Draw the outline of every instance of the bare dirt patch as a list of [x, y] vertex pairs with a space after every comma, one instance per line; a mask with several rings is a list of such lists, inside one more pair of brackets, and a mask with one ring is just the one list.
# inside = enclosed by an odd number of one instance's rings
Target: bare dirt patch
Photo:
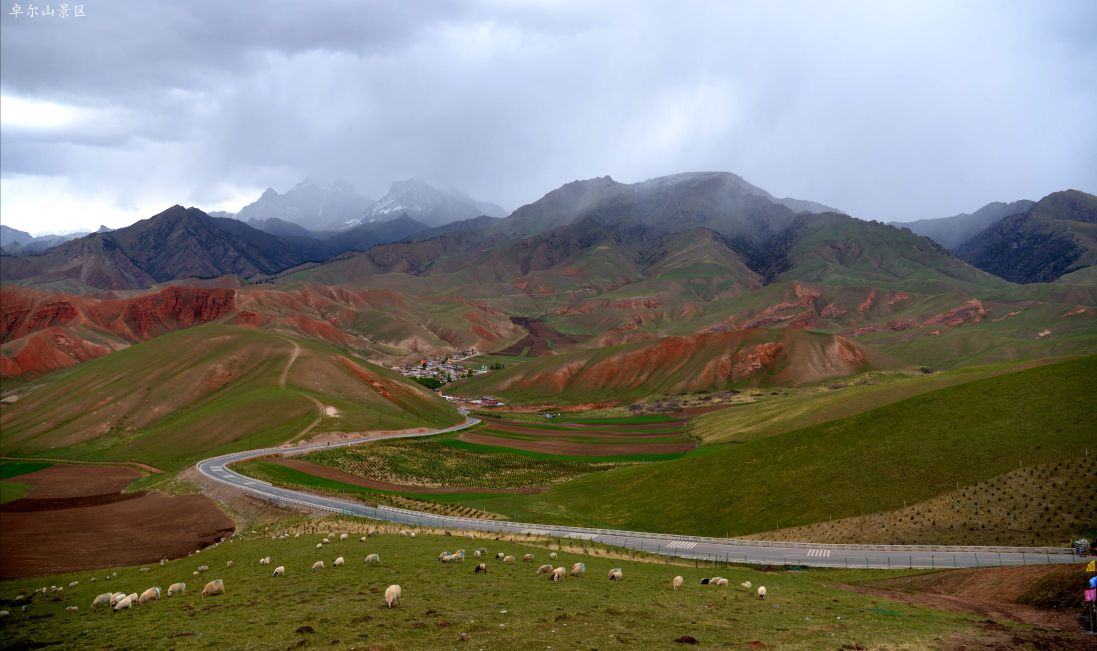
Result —
[[501, 438], [477, 433], [462, 432], [457, 439], [470, 443], [523, 450], [565, 456], [606, 456], [648, 454], [666, 454], [690, 451], [696, 446], [696, 442], [685, 440], [679, 443], [662, 443], [654, 444], [632, 443], [581, 443], [553, 440], [536, 441]]
[[976, 615], [998, 621], [1008, 621], [1065, 631], [1079, 631], [1078, 613], [1069, 609], [1057, 610], [1038, 608], [1017, 602], [1036, 582], [1050, 575], [1067, 572], [1078, 573], [1077, 566], [1043, 566], [959, 569], [879, 581], [870, 584], [850, 587], [854, 591], [900, 601], [905, 603]]
[[554, 347], [564, 346], [578, 343], [577, 339], [561, 333], [549, 326], [541, 319], [526, 317], [511, 317], [510, 322], [526, 329], [528, 334], [517, 342], [492, 354], [508, 356], [522, 355], [524, 351], [530, 357], [554, 354]]
[[277, 457], [265, 459], [266, 461], [285, 466], [318, 477], [352, 485], [387, 491], [428, 494], [487, 493], [505, 493], [530, 494], [543, 492], [548, 487], [500, 488], [460, 487], [427, 487], [403, 485], [370, 479], [325, 466], [300, 460]]
[[212, 500], [200, 494], [174, 497], [159, 493], [119, 494], [120, 490], [141, 475], [131, 468], [112, 466], [58, 465], [20, 476], [20, 481], [33, 486], [27, 498], [16, 500], [0, 507], [0, 579], [4, 579], [158, 561], [162, 558], [178, 558], [214, 542], [234, 531], [233, 522], [219, 510]]
[[[603, 425], [587, 426], [582, 424], [560, 423], [553, 424], [566, 429], [550, 429], [527, 426], [510, 421], [496, 419], [484, 418], [483, 422], [492, 429], [510, 433], [550, 437], [588, 437], [602, 439], [626, 439], [664, 438], [672, 435], [665, 431], [677, 427], [677, 423], [662, 423], [661, 432], [647, 434], [639, 432], [620, 431], [624, 429], [633, 429], [632, 424], [626, 427], [616, 425], [617, 429], [608, 429]], [[645, 431], [657, 428], [644, 427]]]

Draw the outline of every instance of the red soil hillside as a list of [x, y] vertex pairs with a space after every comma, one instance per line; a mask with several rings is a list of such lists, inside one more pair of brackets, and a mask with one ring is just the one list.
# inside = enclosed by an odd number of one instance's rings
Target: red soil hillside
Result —
[[752, 330], [673, 337], [594, 350], [579, 350], [529, 363], [469, 382], [458, 390], [464, 394], [497, 394], [515, 399], [548, 399], [571, 396], [588, 398], [611, 394], [620, 397], [667, 394], [725, 389], [730, 386], [766, 383], [800, 385], [878, 368], [894, 366], [893, 362], [840, 336], [812, 333], [796, 329], [772, 330]]
[[49, 293], [17, 286], [5, 286], [0, 289], [0, 377], [7, 378], [30, 374], [39, 374], [66, 367], [162, 334], [236, 314], [235, 289], [172, 286], [158, 291], [129, 298], [100, 298]]

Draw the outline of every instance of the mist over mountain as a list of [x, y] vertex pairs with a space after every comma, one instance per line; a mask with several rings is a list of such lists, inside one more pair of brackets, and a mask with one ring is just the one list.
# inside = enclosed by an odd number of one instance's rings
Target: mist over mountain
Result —
[[430, 226], [439, 226], [453, 222], [485, 215], [492, 217], [503, 217], [507, 212], [501, 207], [492, 203], [474, 199], [456, 190], [450, 189], [439, 189], [414, 178], [393, 183], [387, 194], [378, 200], [359, 217], [348, 221], [346, 225], [353, 226], [375, 221], [385, 221], [404, 215]]
[[891, 222], [893, 226], [909, 228], [913, 232], [930, 238], [948, 249], [954, 250], [973, 236], [1008, 216], [1025, 212], [1035, 203], [1029, 200], [1019, 200], [1007, 203], [993, 201], [972, 213], [963, 213], [949, 217], [919, 220], [899, 223]]
[[[49, 234], [38, 236], [34, 236], [29, 233], [0, 224], [0, 250], [9, 254], [41, 252], [70, 240], [88, 235], [89, 231], [84, 231], [62, 234]], [[111, 230], [105, 226], [100, 226], [99, 232], [108, 232]]]
[[374, 201], [361, 195], [349, 184], [339, 180], [326, 186], [306, 180], [299, 183], [284, 194], [269, 188], [254, 202], [241, 209], [234, 217], [262, 230], [282, 228], [276, 224], [264, 227], [264, 223], [272, 219], [291, 223], [311, 231], [340, 229], [345, 227], [346, 223], [357, 219], [373, 205]]

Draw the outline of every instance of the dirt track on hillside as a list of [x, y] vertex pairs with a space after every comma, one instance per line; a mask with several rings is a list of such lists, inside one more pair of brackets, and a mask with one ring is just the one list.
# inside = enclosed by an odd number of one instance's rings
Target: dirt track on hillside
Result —
[[475, 493], [493, 494], [498, 493], [529, 494], [544, 492], [548, 487], [502, 488], [498, 489], [474, 487], [431, 487], [409, 486], [374, 480], [341, 471], [337, 469], [296, 459], [278, 458], [267, 458], [266, 461], [294, 469], [315, 476], [352, 485], [379, 490], [398, 492], [425, 494], [442, 494]]
[[178, 558], [212, 543], [234, 531], [234, 524], [209, 498], [201, 495], [170, 496], [160, 493], [123, 494], [119, 491], [140, 475], [131, 468], [112, 466], [62, 465], [18, 476], [18, 481], [32, 486], [27, 497], [0, 506], [0, 579], [155, 562], [162, 558]]

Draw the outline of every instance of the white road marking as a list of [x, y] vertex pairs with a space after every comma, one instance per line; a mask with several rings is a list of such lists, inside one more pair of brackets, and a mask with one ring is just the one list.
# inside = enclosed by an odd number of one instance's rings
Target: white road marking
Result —
[[665, 548], [669, 549], [691, 550], [697, 546], [697, 542], [691, 541], [673, 541], [667, 544]]
[[827, 549], [810, 549], [807, 554], [808, 557], [814, 557], [827, 558], [830, 556], [831, 550]]
[[573, 533], [568, 533], [565, 537], [570, 539], [593, 540], [598, 536], [595, 534], [587, 533], [583, 533], [571, 532]]

